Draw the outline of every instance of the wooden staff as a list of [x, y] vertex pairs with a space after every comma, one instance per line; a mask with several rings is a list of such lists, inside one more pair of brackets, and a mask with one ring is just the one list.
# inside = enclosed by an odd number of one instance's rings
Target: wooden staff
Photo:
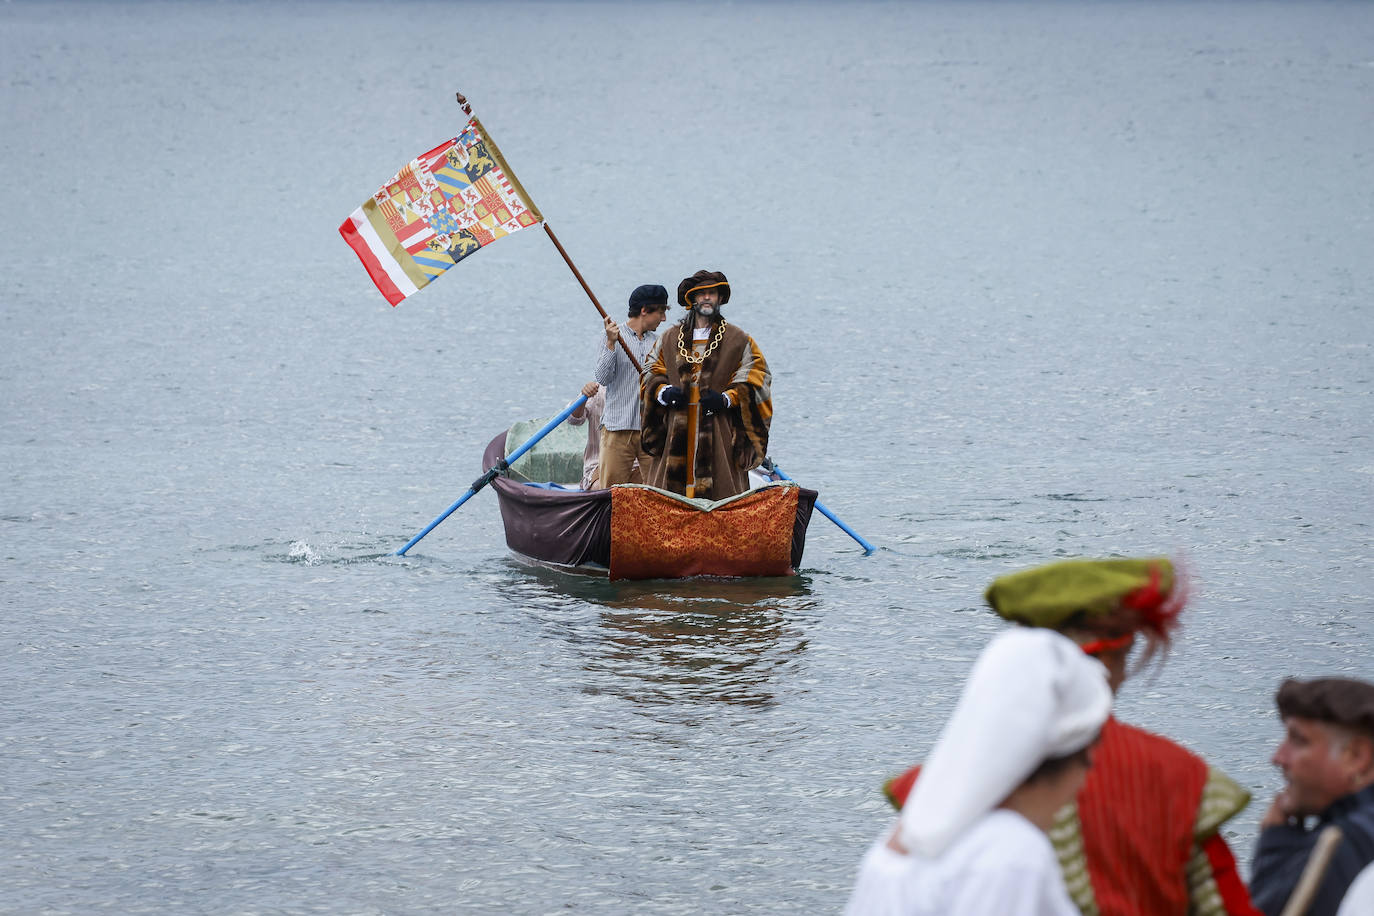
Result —
[[1308, 910], [1319, 889], [1336, 849], [1342, 838], [1342, 831], [1337, 825], [1329, 825], [1321, 831], [1297, 884], [1284, 908], [1281, 912], [1281, 916], [1303, 916]]
[[687, 413], [687, 470], [685, 494], [688, 499], [695, 497], [696, 481], [695, 470], [700, 411], [700, 388], [699, 384], [700, 368], [692, 372], [690, 377]]
[[[545, 219], [543, 226], [548, 236], [588, 296], [598, 312], [604, 320], [609, 316], [559, 241], [549, 225]], [[636, 358], [629, 348], [622, 334], [619, 340], [622, 349], [636, 373], [642, 375], [642, 369]], [[465, 96], [460, 92], [456, 92], [456, 99], [464, 113], [471, 117], [473, 113], [472, 108]]]

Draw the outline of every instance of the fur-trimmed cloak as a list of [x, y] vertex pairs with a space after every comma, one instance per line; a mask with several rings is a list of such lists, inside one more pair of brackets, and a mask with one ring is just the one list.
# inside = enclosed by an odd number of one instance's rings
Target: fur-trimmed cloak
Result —
[[[761, 351], [751, 336], [727, 321], [720, 345], [702, 363], [699, 388], [731, 393], [735, 406], [709, 417], [701, 410], [696, 457], [696, 496], [718, 501], [749, 489], [748, 472], [766, 457], [772, 412], [770, 372]], [[687, 409], [672, 409], [658, 403], [657, 394], [664, 385], [673, 385], [687, 392], [693, 366], [680, 357], [678, 342], [684, 326], [680, 322], [661, 334], [646, 360], [641, 385], [641, 449], [656, 459], [650, 462], [647, 484], [681, 494], [686, 490]], [[711, 324], [711, 340], [718, 325]]]

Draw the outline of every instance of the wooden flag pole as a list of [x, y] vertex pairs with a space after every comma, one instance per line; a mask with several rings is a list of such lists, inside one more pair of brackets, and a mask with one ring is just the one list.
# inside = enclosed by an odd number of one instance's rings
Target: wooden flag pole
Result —
[[[604, 320], [609, 317], [569, 256], [546, 221], [543, 224], [546, 233], [588, 296], [593, 304]], [[642, 368], [628, 346], [622, 333], [618, 339], [622, 349], [637, 374], [642, 374]]]
[[[546, 233], [573, 274], [586, 293], [604, 321], [609, 316], [567, 253], [546, 221], [542, 223]], [[619, 340], [622, 349], [637, 374], [642, 374], [642, 368], [622, 335]], [[456, 92], [456, 99], [464, 113], [471, 117], [473, 113], [471, 105], [461, 92]]]

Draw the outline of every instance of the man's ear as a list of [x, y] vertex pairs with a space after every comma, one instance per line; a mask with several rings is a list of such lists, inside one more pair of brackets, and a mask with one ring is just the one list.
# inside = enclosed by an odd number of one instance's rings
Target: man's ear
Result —
[[1346, 745], [1345, 752], [1353, 772], [1364, 780], [1374, 781], [1374, 737], [1360, 733], [1352, 735]]

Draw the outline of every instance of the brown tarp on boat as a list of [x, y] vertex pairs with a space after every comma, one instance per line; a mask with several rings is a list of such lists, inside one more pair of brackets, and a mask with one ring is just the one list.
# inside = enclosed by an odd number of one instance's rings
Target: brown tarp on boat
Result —
[[[498, 495], [507, 543], [512, 550], [539, 561], [573, 567], [591, 565], [608, 567], [610, 562], [611, 489], [591, 491], [544, 489], [513, 481], [504, 476], [498, 476], [491, 482]], [[502, 433], [490, 442], [483, 457], [483, 468], [489, 468], [504, 458], [506, 434]]]

